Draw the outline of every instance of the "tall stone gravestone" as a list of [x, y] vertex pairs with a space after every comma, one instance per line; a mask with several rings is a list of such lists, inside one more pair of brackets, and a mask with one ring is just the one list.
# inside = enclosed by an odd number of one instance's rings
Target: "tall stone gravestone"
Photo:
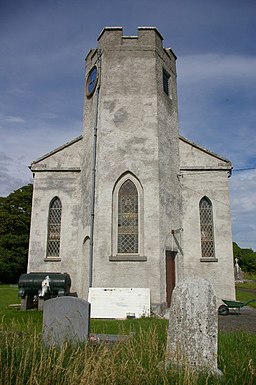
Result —
[[193, 370], [210, 372], [215, 375], [221, 375], [221, 371], [217, 369], [217, 347], [218, 325], [216, 296], [212, 286], [209, 282], [204, 279], [198, 278], [194, 278], [185, 280], [177, 285], [172, 294], [172, 301], [170, 311], [167, 346], [167, 357], [166, 366], [173, 365], [176, 367], [189, 367]]
[[77, 343], [87, 341], [89, 333], [90, 315], [90, 303], [84, 300], [74, 297], [64, 296], [47, 300], [44, 304], [43, 315], [43, 341], [45, 345], [50, 346], [54, 345], [57, 346], [61, 346], [64, 342]]

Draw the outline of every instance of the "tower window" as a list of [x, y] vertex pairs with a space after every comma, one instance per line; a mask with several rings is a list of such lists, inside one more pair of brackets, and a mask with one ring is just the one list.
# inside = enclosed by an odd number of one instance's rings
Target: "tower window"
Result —
[[137, 189], [133, 182], [129, 179], [127, 179], [120, 188], [118, 196], [118, 253], [138, 253], [138, 194]]
[[57, 257], [59, 256], [60, 248], [60, 241], [61, 221], [62, 207], [60, 199], [56, 196], [51, 202], [49, 208], [48, 229], [47, 250], [47, 257]]
[[165, 94], [169, 96], [170, 92], [169, 94], [169, 82], [170, 76], [167, 72], [167, 71], [163, 69], [163, 90], [165, 93]]
[[200, 218], [201, 240], [201, 246], [202, 258], [215, 258], [214, 241], [214, 230], [213, 221], [212, 204], [210, 200], [206, 197], [203, 197], [200, 202], [199, 205]]

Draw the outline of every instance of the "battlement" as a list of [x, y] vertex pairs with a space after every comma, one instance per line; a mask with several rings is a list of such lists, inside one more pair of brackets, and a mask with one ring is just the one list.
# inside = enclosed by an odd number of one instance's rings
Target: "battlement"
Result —
[[110, 47], [108, 46], [117, 47], [127, 47], [131, 46], [134, 47], [139, 46], [137, 47], [147, 46], [152, 47], [163, 48], [162, 44], [163, 38], [159, 31], [158, 31], [156, 27], [150, 27], [144, 26], [138, 27], [138, 36], [124, 36], [122, 27], [117, 26], [115, 27], [105, 27], [100, 34], [98, 38], [99, 48]]
[[138, 32], [137, 36], [127, 36], [123, 34], [123, 27], [119, 26], [114, 26], [110, 27], [105, 27], [100, 34], [98, 38], [98, 49], [91, 49], [86, 58], [86, 73], [95, 64], [101, 54], [105, 51], [114, 51], [118, 52], [125, 51], [143, 52], [152, 51], [157, 52], [159, 56], [163, 59], [168, 67], [172, 68], [172, 72], [176, 74], [176, 69], [175, 62], [177, 58], [173, 51], [169, 48], [163, 48], [163, 38], [157, 28], [152, 26], [142, 26], [138, 27]]

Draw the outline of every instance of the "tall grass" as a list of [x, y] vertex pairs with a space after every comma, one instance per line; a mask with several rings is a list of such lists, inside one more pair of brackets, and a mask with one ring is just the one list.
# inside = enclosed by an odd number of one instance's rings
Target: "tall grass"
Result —
[[75, 346], [64, 344], [61, 349], [53, 348], [47, 348], [42, 344], [40, 333], [29, 323], [26, 330], [20, 331], [13, 325], [2, 324], [0, 328], [0, 385], [120, 385], [202, 385], [213, 384], [252, 385], [256, 383], [255, 371], [256, 367], [256, 336], [244, 334], [229, 334], [220, 336], [219, 360], [219, 367], [224, 373], [222, 378], [218, 379], [205, 374], [199, 374], [188, 369], [177, 372], [170, 366], [168, 370], [164, 370], [165, 352], [165, 346], [167, 327], [166, 322], [156, 322], [152, 320], [147, 320], [149, 327], [143, 328], [137, 323], [135, 335], [124, 342], [112, 344], [103, 343], [95, 345], [91, 343], [86, 343]]
[[0, 289], [0, 385], [127, 385], [215, 385], [219, 384], [232, 385], [251, 385], [256, 384], [256, 335], [239, 333], [219, 334], [219, 367], [223, 373], [223, 377], [218, 379], [212, 377], [205, 374], [198, 374], [186, 368], [182, 371], [178, 372], [170, 366], [168, 370], [164, 370], [166, 337], [167, 333], [168, 321], [159, 319], [142, 319], [120, 321], [112, 320], [91, 320], [91, 333], [128, 334], [133, 331], [133, 336], [124, 342], [119, 342], [111, 345], [104, 343], [97, 345], [86, 343], [76, 346], [64, 344], [61, 349], [47, 348], [42, 344], [41, 337], [42, 312], [33, 311], [21, 312], [16, 309], [7, 308], [9, 303], [17, 303], [17, 288], [9, 288], [2, 285]]

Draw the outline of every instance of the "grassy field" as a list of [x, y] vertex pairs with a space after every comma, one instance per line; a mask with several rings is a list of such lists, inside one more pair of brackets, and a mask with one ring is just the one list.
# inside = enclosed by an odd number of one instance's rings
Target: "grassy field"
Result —
[[18, 290], [17, 286], [11, 285], [0, 285], [0, 318], [3, 324], [10, 325], [10, 324], [15, 325], [16, 330], [21, 330], [27, 327], [28, 322], [32, 327], [36, 327], [38, 331], [41, 330], [42, 317], [42, 313], [35, 310], [30, 311], [26, 312], [22, 312], [18, 309], [9, 307], [10, 304], [20, 304], [20, 299], [18, 296]]
[[113, 320], [91, 320], [91, 332], [101, 333], [124, 334], [135, 333], [126, 342], [109, 345], [103, 343], [98, 345], [84, 344], [77, 346], [63, 345], [62, 349], [46, 348], [41, 341], [41, 331], [42, 313], [34, 310], [25, 312], [12, 308], [8, 308], [9, 303], [18, 303], [17, 288], [0, 285], [0, 313], [1, 317], [0, 330], [0, 385], [122, 385], [215, 385], [219, 384], [232, 385], [251, 385], [256, 384], [256, 335], [241, 333], [219, 334], [219, 352], [218, 357], [219, 367], [223, 373], [222, 378], [217, 379], [205, 374], [198, 374], [187, 369], [178, 372], [170, 366], [168, 370], [163, 369], [168, 322], [162, 319], [152, 318], [119, 321]]
[[252, 280], [256, 281], [256, 273], [252, 273], [244, 272], [244, 279], [247, 280]]
[[[236, 292], [237, 300], [244, 302], [245, 302], [252, 299], [256, 299], [256, 281], [251, 281], [253, 280], [249, 281], [248, 281], [236, 283]], [[256, 308], [256, 302], [253, 302], [249, 304], [251, 306], [255, 308]]]

